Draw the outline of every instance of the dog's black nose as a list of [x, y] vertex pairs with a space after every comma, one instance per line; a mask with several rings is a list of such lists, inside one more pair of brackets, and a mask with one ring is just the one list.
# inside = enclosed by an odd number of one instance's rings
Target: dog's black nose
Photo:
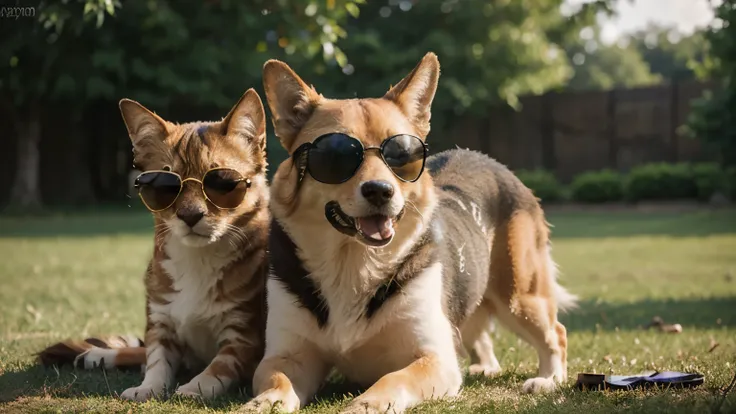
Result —
[[178, 218], [188, 225], [189, 227], [193, 227], [201, 220], [204, 215], [203, 211], [196, 209], [191, 209], [184, 208], [177, 210], [176, 214]]
[[362, 195], [372, 204], [376, 206], [383, 206], [390, 200], [394, 193], [394, 188], [389, 182], [382, 180], [371, 180], [373, 181], [368, 181], [362, 184], [361, 189]]

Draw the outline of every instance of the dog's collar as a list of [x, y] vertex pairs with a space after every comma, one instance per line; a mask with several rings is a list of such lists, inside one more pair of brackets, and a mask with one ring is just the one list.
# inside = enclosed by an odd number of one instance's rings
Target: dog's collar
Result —
[[[297, 246], [276, 219], [272, 219], [269, 241], [269, 251], [271, 258], [271, 277], [281, 282], [285, 289], [296, 298], [299, 305], [310, 312], [315, 318], [319, 327], [323, 328], [329, 320], [330, 311], [327, 301], [321, 293], [319, 288], [310, 276], [310, 272], [304, 267], [297, 254]], [[377, 286], [375, 292], [368, 300], [364, 311], [361, 315], [369, 319], [374, 316], [389, 299], [400, 293], [413, 278], [419, 273], [418, 269], [426, 268], [435, 258], [432, 234], [429, 230], [416, 242], [411, 251], [399, 266], [393, 270], [394, 276]]]

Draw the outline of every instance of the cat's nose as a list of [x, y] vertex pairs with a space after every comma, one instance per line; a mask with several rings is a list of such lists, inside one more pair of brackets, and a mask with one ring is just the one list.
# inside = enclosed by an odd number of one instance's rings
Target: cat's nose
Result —
[[189, 226], [190, 228], [195, 226], [204, 216], [204, 211], [197, 209], [186, 208], [182, 208], [176, 211], [176, 215], [179, 219]]

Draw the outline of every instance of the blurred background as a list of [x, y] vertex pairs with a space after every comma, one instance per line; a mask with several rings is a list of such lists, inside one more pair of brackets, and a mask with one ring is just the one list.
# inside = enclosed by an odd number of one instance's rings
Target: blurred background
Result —
[[[512, 168], [546, 203], [557, 200], [602, 201], [679, 198], [725, 199], [732, 195], [736, 157], [735, 91], [731, 79], [736, 58], [734, 1], [682, 0], [281, 0], [131, 1], [108, 0], [4, 1], [0, 23], [0, 144], [0, 206], [12, 211], [55, 206], [126, 204], [132, 161], [131, 147], [116, 104], [122, 97], [133, 98], [172, 122], [220, 119], [248, 87], [255, 87], [262, 96], [261, 65], [269, 58], [283, 59], [327, 97], [380, 96], [428, 51], [436, 51], [442, 66], [440, 85], [433, 107], [433, 129], [429, 140], [433, 151], [459, 146], [484, 151]], [[272, 172], [286, 154], [272, 135], [268, 146]]]

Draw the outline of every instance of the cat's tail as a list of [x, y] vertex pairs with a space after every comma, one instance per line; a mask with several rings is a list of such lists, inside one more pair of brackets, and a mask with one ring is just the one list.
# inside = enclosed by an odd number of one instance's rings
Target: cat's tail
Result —
[[84, 369], [94, 369], [100, 367], [107, 369], [120, 368], [145, 368], [146, 354], [143, 341], [135, 337], [129, 336], [111, 336], [103, 338], [89, 338], [82, 341], [65, 341], [57, 343], [46, 348], [37, 354], [40, 363], [46, 366], [71, 364]]

